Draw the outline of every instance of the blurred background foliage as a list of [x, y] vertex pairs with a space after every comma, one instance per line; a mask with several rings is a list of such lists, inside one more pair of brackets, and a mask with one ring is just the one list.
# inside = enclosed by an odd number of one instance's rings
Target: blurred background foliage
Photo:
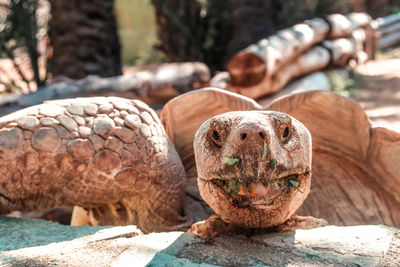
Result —
[[[7, 91], [14, 91], [22, 88], [33, 89], [44, 84], [47, 78], [47, 73], [45, 65], [40, 60], [40, 52], [44, 53], [43, 46], [40, 46], [39, 41], [42, 41], [46, 35], [49, 12], [48, 11], [48, 3], [44, 1], [34, 0], [11, 0], [0, 2], [0, 58], [8, 58], [12, 66], [18, 73], [21, 80], [17, 81], [11, 77], [3, 77], [2, 76], [7, 76], [7, 65], [0, 65], [1, 76], [4, 86]], [[30, 66], [22, 66], [28, 64]]]
[[166, 59], [162, 52], [155, 47], [158, 43], [157, 32], [155, 21], [155, 14], [150, 0], [117, 0], [115, 3], [115, 9], [118, 26], [119, 37], [122, 49], [122, 61], [123, 65], [144, 65], [164, 62]]

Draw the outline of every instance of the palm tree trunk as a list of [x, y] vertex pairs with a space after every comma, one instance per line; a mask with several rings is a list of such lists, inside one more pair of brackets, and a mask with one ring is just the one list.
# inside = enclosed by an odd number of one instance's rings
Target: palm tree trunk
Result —
[[95, 74], [102, 76], [113, 76], [121, 74], [120, 49], [113, 7], [114, 5], [114, 0], [90, 0], [84, 1], [74, 0], [64, 1], [50, 0], [52, 16], [49, 25], [49, 32], [53, 54], [50, 60], [49, 69], [53, 76], [62, 75], [76, 79], [82, 78], [88, 75]]

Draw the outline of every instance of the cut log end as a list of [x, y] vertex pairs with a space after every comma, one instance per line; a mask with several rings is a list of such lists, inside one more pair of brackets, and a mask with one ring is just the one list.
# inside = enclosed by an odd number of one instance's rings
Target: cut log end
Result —
[[247, 51], [243, 51], [235, 55], [229, 62], [227, 68], [230, 75], [232, 84], [240, 86], [248, 86], [253, 85], [259, 83], [263, 79], [266, 74], [267, 70], [266, 63], [259, 56]]

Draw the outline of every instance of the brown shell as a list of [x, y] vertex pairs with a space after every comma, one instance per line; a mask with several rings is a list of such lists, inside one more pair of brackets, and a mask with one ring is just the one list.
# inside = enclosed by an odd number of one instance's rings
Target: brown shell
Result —
[[[282, 98], [272, 103], [267, 109], [286, 112], [305, 124], [311, 133], [313, 140], [313, 151], [312, 182], [311, 193], [297, 213], [301, 215], [309, 215], [326, 219], [331, 224], [345, 225], [362, 224], [385, 224], [391, 226], [400, 226], [400, 166], [400, 134], [385, 128], [372, 127], [367, 116], [358, 103], [333, 93], [316, 91], [296, 94]], [[209, 88], [182, 95], [169, 102], [161, 112], [161, 119], [167, 132], [183, 161], [188, 177], [196, 175], [192, 144], [195, 132], [205, 120], [215, 115], [234, 110], [242, 110], [261, 109], [252, 99], [222, 90]]]
[[[185, 179], [185, 172], [178, 155], [169, 140], [156, 113], [141, 101], [112, 97], [95, 97], [52, 101], [25, 109], [0, 118], [0, 214], [6, 214], [15, 210], [27, 211], [45, 209], [61, 206], [78, 205], [87, 209], [92, 224], [135, 224], [145, 232], [176, 229], [186, 219], [182, 217]], [[156, 212], [159, 216], [151, 215]]]
[[331, 224], [343, 225], [366, 224], [383, 224], [400, 227], [400, 134], [385, 128], [373, 127], [361, 107], [355, 102], [335, 94], [326, 92], [307, 92], [289, 96], [276, 101], [270, 105], [268, 109], [275, 110], [288, 113], [303, 123], [311, 131], [313, 150], [312, 181], [311, 192], [301, 208], [296, 212], [300, 215], [309, 215], [326, 219]]

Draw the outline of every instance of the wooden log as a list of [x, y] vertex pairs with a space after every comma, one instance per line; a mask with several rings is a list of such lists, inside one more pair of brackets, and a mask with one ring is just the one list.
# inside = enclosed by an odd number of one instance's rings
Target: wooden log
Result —
[[326, 36], [330, 39], [339, 38], [350, 35], [352, 31], [352, 25], [351, 23], [344, 15], [340, 14], [332, 14], [325, 17], [328, 22], [330, 26], [330, 30], [328, 36]]
[[351, 38], [340, 38], [332, 40], [327, 40], [323, 41], [322, 45], [330, 51], [331, 57], [331, 65], [335, 67], [343, 67], [348, 63], [351, 58], [355, 58], [358, 51], [362, 51], [364, 42], [366, 37], [364, 29], [359, 29], [352, 32]]
[[376, 27], [379, 29], [389, 26], [391, 24], [396, 23], [400, 21], [400, 12], [384, 17], [378, 18], [373, 22], [376, 23]]
[[329, 65], [330, 59], [329, 51], [325, 48], [318, 45], [305, 52], [302, 54], [289, 64], [282, 67], [276, 74], [271, 77], [266, 76], [261, 82], [255, 85], [246, 87], [230, 85], [228, 89], [234, 92], [236, 92], [248, 97], [255, 99], [265, 95], [277, 92], [286, 84], [291, 80], [295, 78], [324, 68]]
[[369, 24], [371, 20], [371, 18], [368, 14], [364, 13], [351, 13], [345, 16], [341, 14], [332, 14], [325, 17], [325, 18], [329, 24], [330, 28], [329, 34], [328, 34], [327, 38], [330, 39], [340, 38], [349, 36], [354, 30], [358, 28], [363, 27]]
[[388, 34], [384, 36], [382, 36], [378, 43], [379, 50], [380, 49], [386, 49], [400, 42], [400, 32], [393, 32], [395, 33]]
[[323, 69], [329, 65], [336, 67], [341, 67], [346, 65], [350, 59], [355, 59], [358, 61], [365, 61], [366, 55], [363, 51], [363, 45], [366, 37], [364, 29], [356, 29], [349, 38], [340, 38], [333, 40], [329, 40], [323, 41], [323, 46], [316, 46], [301, 55], [290, 63], [282, 67], [276, 74], [271, 77], [265, 76], [263, 80], [259, 83], [251, 86], [235, 86], [234, 84], [230, 84], [228, 89], [254, 99], [258, 98], [264, 95], [275, 93], [285, 86], [289, 81], [299, 76]]
[[230, 76], [228, 72], [218, 72], [210, 81], [210, 87], [213, 87], [222, 89], [226, 89], [229, 87], [230, 79], [231, 81]]
[[351, 23], [352, 24], [352, 28], [353, 30], [364, 27], [370, 25], [372, 19], [370, 15], [364, 12], [354, 12], [347, 14], [346, 17]]
[[328, 24], [322, 18], [317, 18], [297, 24], [292, 27], [278, 31], [277, 34], [261, 40], [256, 44], [250, 46], [233, 56], [229, 62], [227, 68], [230, 75], [232, 84], [239, 86], [250, 86], [258, 83], [266, 76], [271, 76], [275, 74], [280, 67], [291, 61], [304, 51], [313, 45], [323, 40], [328, 32], [329, 28]]
[[105, 96], [115, 96], [140, 99], [150, 104], [160, 104], [164, 103], [171, 98], [194, 89], [208, 85], [210, 77], [210, 72], [208, 68], [205, 64], [198, 62], [188, 62], [186, 63], [174, 63], [162, 64], [154, 68], [144, 71], [140, 71], [127, 75], [106, 78], [102, 78], [97, 76], [89, 76], [80, 80], [74, 80], [66, 78], [62, 79], [55, 79], [59, 82], [54, 82], [40, 89], [34, 93], [22, 95], [6, 95], [0, 99], [0, 114], [4, 115], [13, 111], [44, 102], [45, 100], [98, 95]]
[[331, 83], [326, 73], [318, 71], [294, 80], [287, 84], [283, 89], [272, 95], [263, 97], [256, 100], [261, 106], [266, 107], [270, 105], [274, 101], [283, 97], [294, 94], [303, 92], [314, 91], [331, 91]]
[[400, 31], [400, 21], [398, 22], [397, 22], [393, 24], [388, 25], [387, 27], [383, 27], [378, 29], [381, 34], [384, 35], [385, 35]]

